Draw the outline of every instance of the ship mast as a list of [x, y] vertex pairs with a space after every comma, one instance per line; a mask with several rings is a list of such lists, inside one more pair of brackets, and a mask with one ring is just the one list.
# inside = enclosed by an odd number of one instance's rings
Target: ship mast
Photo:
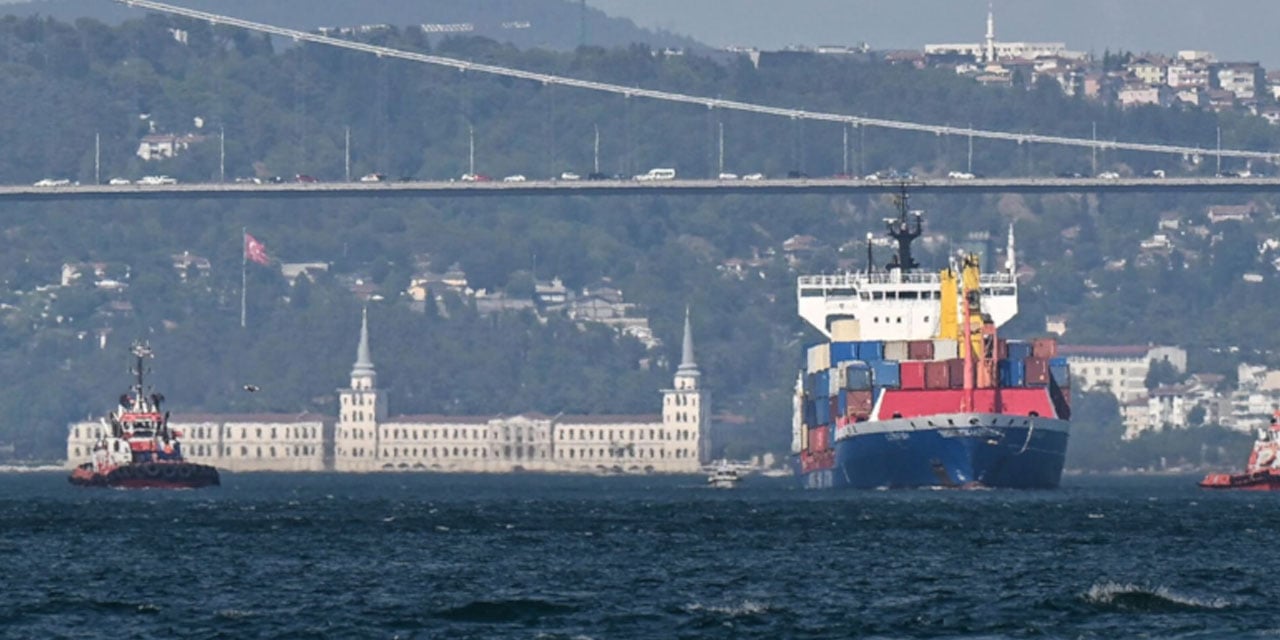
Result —
[[892, 218], [886, 219], [888, 230], [888, 235], [898, 243], [898, 250], [887, 267], [889, 270], [898, 269], [906, 271], [917, 269], [919, 265], [913, 258], [911, 252], [911, 242], [922, 234], [922, 224], [920, 212], [909, 212], [907, 186], [904, 182], [900, 187], [900, 193], [894, 197], [897, 206], [899, 215], [896, 219]]

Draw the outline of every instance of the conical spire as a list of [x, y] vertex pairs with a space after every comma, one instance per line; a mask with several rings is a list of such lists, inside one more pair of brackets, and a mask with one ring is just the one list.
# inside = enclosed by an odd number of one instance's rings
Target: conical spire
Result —
[[367, 377], [375, 375], [375, 369], [370, 357], [368, 332], [367, 313], [367, 307], [362, 310], [362, 322], [360, 338], [357, 353], [357, 358], [351, 373], [352, 377]]
[[677, 372], [678, 375], [696, 376], [700, 375], [694, 358], [693, 343], [689, 308], [687, 306], [686, 311], [682, 349], [682, 359]]

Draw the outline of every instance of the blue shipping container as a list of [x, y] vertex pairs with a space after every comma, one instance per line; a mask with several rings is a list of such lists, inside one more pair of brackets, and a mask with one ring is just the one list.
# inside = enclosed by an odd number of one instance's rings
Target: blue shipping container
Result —
[[840, 393], [837, 395], [838, 401], [838, 411], [840, 416], [844, 416], [848, 414], [848, 410], [847, 393]]
[[1025, 386], [1025, 363], [1019, 360], [1000, 360], [998, 364], [999, 381], [1001, 387], [1021, 387]]
[[1069, 366], [1065, 357], [1054, 357], [1049, 360], [1049, 370], [1052, 378], [1060, 387], [1070, 387], [1071, 383]]
[[816, 417], [816, 421], [818, 425], [825, 425], [831, 422], [830, 409], [828, 400], [824, 398], [814, 400], [814, 405]]
[[823, 398], [828, 397], [829, 393], [830, 370], [824, 370], [814, 374], [814, 387], [811, 392], [814, 397], [819, 398]]
[[1007, 343], [1008, 347], [1008, 352], [1007, 356], [1009, 360], [1021, 362], [1033, 356], [1033, 346], [1031, 343], [1011, 340]]
[[837, 363], [842, 361], [855, 360], [859, 359], [857, 353], [857, 342], [832, 342], [830, 345], [830, 363]]
[[803, 414], [803, 424], [807, 427], [811, 427], [817, 425], [817, 416], [814, 402], [810, 399], [806, 399], [802, 402]]
[[850, 390], [867, 390], [872, 388], [872, 372], [871, 368], [866, 362], [851, 362], [846, 369], [846, 388]]
[[895, 361], [882, 360], [871, 363], [873, 384], [877, 387], [888, 388], [900, 388], [900, 374], [899, 363]]
[[869, 362], [876, 361], [884, 359], [884, 343], [880, 341], [862, 341], [857, 343], [858, 359]]

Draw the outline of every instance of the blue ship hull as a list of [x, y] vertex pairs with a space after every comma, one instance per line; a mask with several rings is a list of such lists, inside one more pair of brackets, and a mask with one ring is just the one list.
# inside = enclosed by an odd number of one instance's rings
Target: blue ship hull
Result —
[[847, 488], [976, 487], [1045, 489], [1058, 487], [1061, 478], [1069, 432], [1069, 423], [1063, 420], [1042, 418], [1010, 420], [997, 414], [957, 414], [950, 416], [957, 425], [981, 425], [917, 428], [903, 420], [859, 424], [857, 429], [839, 435], [834, 445], [834, 461], [830, 468], [804, 471], [799, 457], [794, 460], [797, 477], [804, 488]]

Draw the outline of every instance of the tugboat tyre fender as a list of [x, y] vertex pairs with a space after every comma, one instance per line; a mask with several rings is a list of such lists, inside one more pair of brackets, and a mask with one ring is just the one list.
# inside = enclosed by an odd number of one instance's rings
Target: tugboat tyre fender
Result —
[[176, 469], [178, 477], [185, 479], [192, 477], [193, 470], [191, 466], [184, 464]]
[[160, 468], [154, 464], [147, 464], [143, 469], [146, 475], [151, 478], [155, 478], [159, 476], [161, 472]]
[[177, 470], [171, 465], [166, 465], [160, 468], [163, 476], [166, 479], [172, 479], [176, 476]]

